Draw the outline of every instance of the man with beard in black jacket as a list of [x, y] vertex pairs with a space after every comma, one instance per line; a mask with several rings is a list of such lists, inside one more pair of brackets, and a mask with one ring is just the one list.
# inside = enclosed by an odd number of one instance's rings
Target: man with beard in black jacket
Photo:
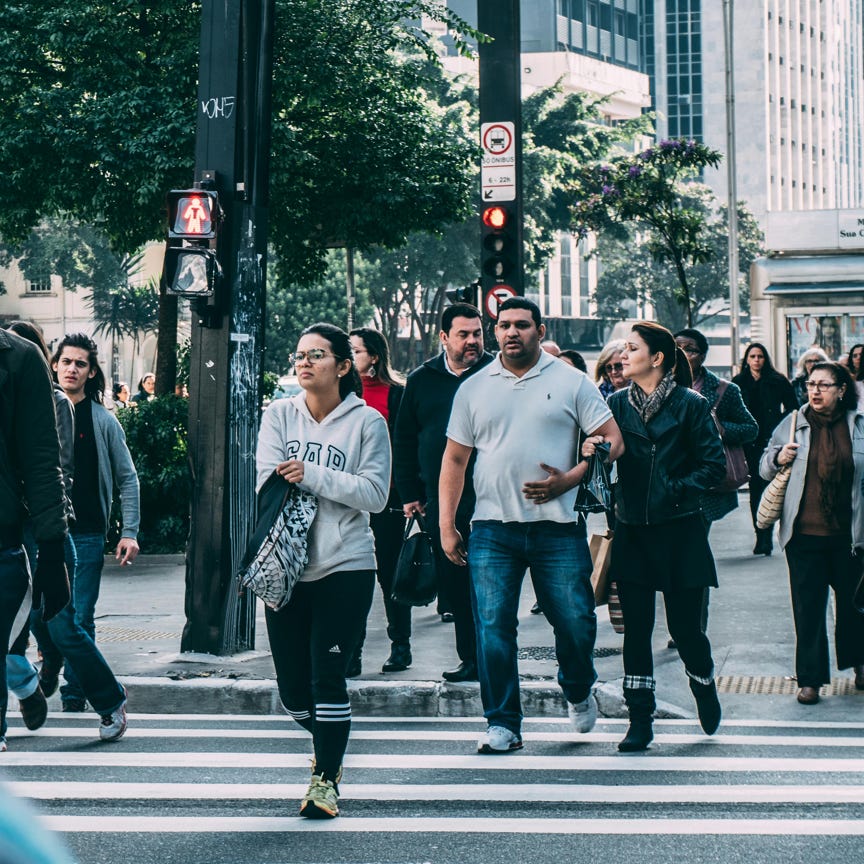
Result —
[[[418, 512], [425, 517], [425, 524], [435, 545], [439, 578], [439, 593], [443, 593], [454, 616], [457, 655], [460, 661], [458, 668], [443, 673], [444, 680], [454, 682], [477, 680], [475, 631], [470, 599], [470, 581], [466, 567], [456, 567], [441, 551], [438, 524], [438, 481], [446, 440], [446, 431], [453, 399], [462, 382], [492, 361], [494, 356], [484, 351], [481, 312], [468, 303], [456, 303], [444, 309], [440, 338], [443, 352], [414, 370], [408, 378], [395, 428], [393, 463], [395, 481], [406, 517]], [[466, 473], [466, 484], [457, 510], [457, 526], [463, 537], [467, 538], [475, 502], [471, 477], [473, 460]]]

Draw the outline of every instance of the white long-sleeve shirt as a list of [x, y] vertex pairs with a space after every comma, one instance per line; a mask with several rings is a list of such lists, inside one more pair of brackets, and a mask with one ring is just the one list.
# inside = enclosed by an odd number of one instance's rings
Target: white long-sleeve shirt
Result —
[[373, 535], [369, 526], [369, 513], [383, 510], [387, 502], [390, 484], [391, 454], [387, 425], [381, 414], [352, 393], [319, 423], [307, 409], [304, 392], [293, 397], [274, 401], [266, 410], [262, 419], [256, 455], [257, 485], [259, 489], [279, 463], [293, 459], [304, 461], [304, 478], [298, 487], [318, 497], [318, 510], [308, 537], [309, 563], [300, 581], [315, 581], [333, 572], [376, 569]]

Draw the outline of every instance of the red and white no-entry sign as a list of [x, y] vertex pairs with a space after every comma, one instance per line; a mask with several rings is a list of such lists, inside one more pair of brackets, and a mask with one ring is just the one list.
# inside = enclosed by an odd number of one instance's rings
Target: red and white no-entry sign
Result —
[[486, 311], [492, 319], [497, 320], [500, 305], [504, 303], [509, 298], [517, 296], [517, 291], [509, 285], [501, 284], [494, 287], [486, 292], [484, 303]]

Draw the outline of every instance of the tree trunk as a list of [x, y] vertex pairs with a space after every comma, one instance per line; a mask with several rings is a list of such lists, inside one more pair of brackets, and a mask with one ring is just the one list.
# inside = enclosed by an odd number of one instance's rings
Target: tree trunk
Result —
[[177, 372], [177, 329], [178, 299], [176, 295], [170, 295], [166, 293], [164, 287], [160, 289], [157, 340], [156, 387], [156, 395], [160, 396], [174, 393], [175, 389]]

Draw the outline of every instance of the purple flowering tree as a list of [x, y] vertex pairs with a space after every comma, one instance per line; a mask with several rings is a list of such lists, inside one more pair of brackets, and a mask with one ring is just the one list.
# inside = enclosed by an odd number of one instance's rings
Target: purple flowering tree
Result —
[[582, 237], [590, 231], [622, 237], [629, 228], [634, 228], [644, 234], [647, 247], [653, 259], [669, 265], [678, 279], [673, 295], [686, 313], [688, 326], [692, 326], [694, 307], [688, 268], [711, 261], [717, 252], [705, 233], [706, 221], [705, 211], [687, 206], [686, 182], [697, 178], [706, 167], [718, 167], [722, 154], [694, 140], [672, 139], [664, 140], [634, 156], [618, 157], [606, 163], [586, 166], [571, 188], [575, 201], [571, 207], [574, 231]]

